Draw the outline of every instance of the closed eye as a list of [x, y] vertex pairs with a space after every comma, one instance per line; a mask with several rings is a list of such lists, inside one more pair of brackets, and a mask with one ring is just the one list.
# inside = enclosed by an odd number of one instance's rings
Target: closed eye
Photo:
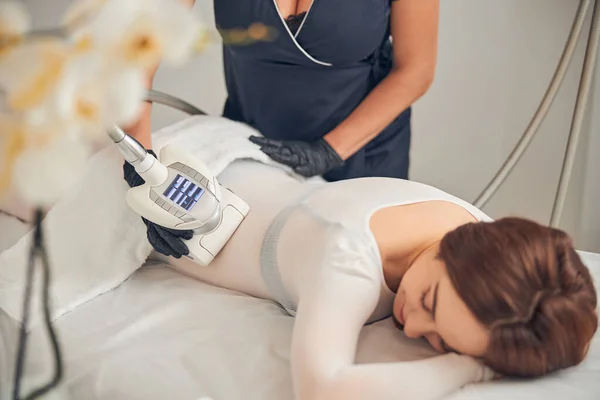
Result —
[[430, 287], [429, 289], [424, 292], [421, 297], [421, 304], [423, 309], [429, 313], [431, 313], [431, 310], [427, 307], [426, 302], [427, 295], [430, 293], [431, 289]]
[[[431, 314], [432, 317], [435, 321], [435, 311], [437, 300], [437, 284], [436, 286], [436, 290], [434, 294], [433, 304], [432, 308], [428, 307], [426, 303], [426, 299], [431, 291], [431, 287], [422, 294], [421, 298], [421, 302], [422, 308], [426, 311]], [[453, 349], [445, 343], [445, 342], [442, 338], [438, 336], [439, 338], [439, 348], [444, 352], [449, 353], [453, 352], [454, 353], [459, 353]]]

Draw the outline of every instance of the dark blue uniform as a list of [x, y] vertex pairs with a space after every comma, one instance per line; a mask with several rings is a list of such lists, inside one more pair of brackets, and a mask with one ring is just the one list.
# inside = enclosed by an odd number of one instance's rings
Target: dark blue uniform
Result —
[[[389, 74], [393, 60], [393, 51], [390, 39], [391, 0], [315, 0], [297, 30], [291, 30], [279, 13], [275, 0], [215, 0], [214, 5], [216, 22], [219, 29], [246, 29], [253, 23], [262, 23], [280, 32], [275, 40], [247, 45], [224, 45], [223, 58], [228, 96], [223, 113], [225, 117], [251, 125], [267, 137], [275, 139], [311, 141], [323, 137], [351, 114], [377, 84]], [[410, 138], [410, 107], [400, 115], [381, 133], [340, 167], [327, 173], [324, 178], [331, 181], [360, 177], [375, 176], [408, 178]]]

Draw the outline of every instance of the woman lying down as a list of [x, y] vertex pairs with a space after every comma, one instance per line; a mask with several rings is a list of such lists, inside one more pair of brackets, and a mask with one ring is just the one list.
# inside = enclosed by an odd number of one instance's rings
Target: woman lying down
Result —
[[[250, 204], [251, 211], [230, 241], [209, 267], [199, 267], [183, 257], [166, 261], [181, 272], [215, 285], [278, 302], [295, 318], [290, 358], [296, 399], [316, 400], [381, 399], [438, 399], [468, 384], [503, 376], [534, 377], [576, 365], [584, 359], [598, 323], [596, 292], [589, 274], [565, 233], [518, 217], [493, 221], [475, 207], [440, 190], [415, 182], [385, 178], [366, 178], [329, 183], [300, 183], [276, 168], [251, 161], [238, 161], [228, 167], [218, 180]], [[409, 338], [423, 338], [442, 355], [420, 361], [358, 365], [353, 362], [362, 325], [391, 316]]]

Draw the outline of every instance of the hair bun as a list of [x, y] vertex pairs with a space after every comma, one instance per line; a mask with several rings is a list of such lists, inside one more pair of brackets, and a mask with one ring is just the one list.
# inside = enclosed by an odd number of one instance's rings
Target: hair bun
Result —
[[562, 294], [560, 289], [547, 289], [538, 291], [534, 296], [531, 302], [531, 307], [529, 311], [527, 316], [521, 322], [528, 324], [532, 320], [536, 313], [541, 311], [541, 309], [545, 309], [549, 307], [547, 303], [556, 301], [560, 301], [565, 300], [558, 297]]
[[491, 223], [477, 223], [464, 225], [445, 235], [440, 244], [439, 257], [445, 264], [448, 275], [458, 294], [475, 316], [490, 332], [490, 343], [484, 357], [486, 364], [504, 376], [534, 377], [575, 365], [582, 361], [598, 326], [597, 294], [591, 274], [574, 248], [570, 237], [566, 232], [541, 225], [533, 221], [521, 218], [510, 217], [497, 220]]

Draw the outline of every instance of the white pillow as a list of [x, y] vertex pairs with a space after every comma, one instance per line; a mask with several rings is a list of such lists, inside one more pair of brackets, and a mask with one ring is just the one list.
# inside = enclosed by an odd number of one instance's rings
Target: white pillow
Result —
[[[53, 320], [90, 299], [116, 287], [142, 265], [152, 250], [146, 238], [146, 228], [140, 218], [126, 205], [125, 196], [128, 186], [123, 178], [122, 165], [124, 160], [112, 144], [92, 157], [83, 172], [79, 182], [47, 213], [43, 223], [43, 231], [51, 269], [51, 285], [50, 292], [52, 316]], [[13, 318], [20, 321], [23, 295], [25, 287], [25, 276], [33, 232], [30, 231], [11, 247], [0, 254], [0, 308]], [[40, 287], [35, 285], [32, 306], [32, 321], [38, 321], [40, 314], [39, 301]], [[36, 271], [36, 285], [40, 283], [41, 270], [39, 265]]]
[[29, 229], [30, 225], [13, 215], [8, 214], [1, 210], [0, 211], [0, 253], [15, 244]]
[[[33, 206], [29, 202], [22, 198], [14, 186], [8, 188], [7, 193], [3, 193], [0, 197], [0, 210], [4, 211], [9, 214], [27, 222], [31, 222], [35, 211]], [[93, 142], [91, 148], [91, 155], [105, 148], [106, 142]], [[4, 230], [4, 220], [0, 220], [0, 230]], [[4, 249], [0, 248], [0, 252]]]

